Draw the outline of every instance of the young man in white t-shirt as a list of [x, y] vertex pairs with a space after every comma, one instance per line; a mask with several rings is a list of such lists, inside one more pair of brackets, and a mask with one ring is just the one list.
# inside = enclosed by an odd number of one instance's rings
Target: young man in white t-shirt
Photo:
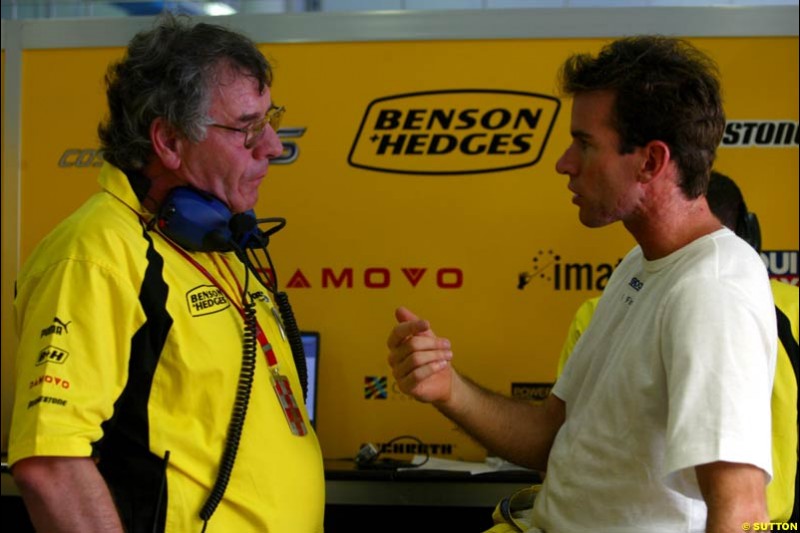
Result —
[[722, 225], [709, 209], [704, 194], [725, 123], [716, 68], [710, 59], [683, 40], [646, 36], [620, 39], [606, 46], [597, 56], [575, 55], [563, 65], [561, 80], [565, 93], [572, 95], [571, 144], [556, 164], [557, 171], [569, 177], [568, 185], [583, 225], [598, 228], [620, 220], [638, 243], [614, 272], [588, 330], [584, 333], [551, 396], [539, 407], [487, 391], [454, 371], [449, 340], [435, 335], [428, 323], [401, 307], [388, 341], [390, 366], [402, 391], [436, 407], [494, 453], [519, 464], [548, 471], [544, 486], [534, 505], [532, 532], [719, 532], [741, 530], [744, 523], [768, 522], [764, 489], [771, 476], [770, 439], [770, 394], [776, 354], [776, 326], [767, 274], [756, 252]]

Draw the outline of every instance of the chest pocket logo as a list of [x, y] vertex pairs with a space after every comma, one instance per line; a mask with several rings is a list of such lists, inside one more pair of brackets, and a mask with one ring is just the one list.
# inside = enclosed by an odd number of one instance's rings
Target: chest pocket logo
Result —
[[230, 303], [223, 292], [218, 288], [212, 285], [201, 285], [189, 291], [186, 295], [187, 303], [191, 316], [195, 317], [207, 315], [219, 312], [230, 308]]

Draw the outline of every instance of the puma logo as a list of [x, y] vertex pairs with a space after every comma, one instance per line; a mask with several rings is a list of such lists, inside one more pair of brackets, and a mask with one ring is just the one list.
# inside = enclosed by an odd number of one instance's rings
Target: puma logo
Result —
[[61, 335], [63, 330], [63, 333], [68, 333], [68, 326], [73, 321], [64, 322], [57, 317], [54, 317], [53, 324], [45, 328], [41, 332], [41, 338], [51, 335]]

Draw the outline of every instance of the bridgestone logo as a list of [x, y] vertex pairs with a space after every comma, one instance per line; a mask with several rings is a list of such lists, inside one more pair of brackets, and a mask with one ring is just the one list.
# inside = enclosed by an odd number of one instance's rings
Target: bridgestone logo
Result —
[[541, 158], [560, 108], [560, 101], [552, 96], [513, 91], [476, 89], [464, 89], [403, 94], [375, 99], [367, 108], [348, 158], [349, 165], [359, 168], [390, 173], [436, 175], [471, 174], [502, 171], [535, 165]]
[[40, 403], [53, 404], [61, 406], [66, 406], [68, 401], [63, 399], [47, 396], [40, 396], [35, 399], [28, 402], [27, 408], [29, 409]]
[[722, 141], [722, 147], [797, 147], [800, 133], [800, 128], [797, 121], [753, 120], [746, 121], [728, 121], [725, 130]]

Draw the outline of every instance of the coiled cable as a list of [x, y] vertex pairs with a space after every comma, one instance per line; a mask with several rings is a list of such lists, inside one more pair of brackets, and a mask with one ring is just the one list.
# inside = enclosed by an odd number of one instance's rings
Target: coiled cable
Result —
[[287, 336], [302, 389], [304, 401], [307, 400], [308, 386], [308, 377], [306, 360], [300, 331], [293, 313], [287, 294], [283, 291], [273, 293], [278, 306], [278, 308]]
[[243, 297], [244, 328], [243, 341], [243, 356], [235, 402], [228, 430], [226, 442], [217, 478], [210, 494], [200, 512], [200, 518], [204, 521], [203, 532], [205, 532], [208, 522], [222, 499], [231, 476], [237, 453], [246, 416], [255, 373], [257, 349], [257, 334], [256, 307], [253, 301], [247, 299], [246, 288]]

